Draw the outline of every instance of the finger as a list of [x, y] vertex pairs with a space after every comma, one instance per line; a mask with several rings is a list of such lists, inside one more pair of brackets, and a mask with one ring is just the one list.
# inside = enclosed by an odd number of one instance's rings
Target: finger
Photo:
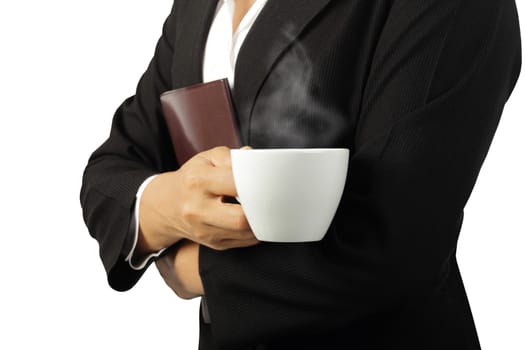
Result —
[[[233, 233], [237, 232], [241, 233], [246, 232], [252, 232], [241, 205], [237, 204], [224, 203], [218, 200], [217, 200], [210, 204], [202, 218], [202, 223], [211, 227]], [[240, 236], [231, 236], [230, 238], [237, 238]]]
[[198, 237], [196, 237], [199, 241], [199, 243], [212, 242], [219, 242], [226, 239], [244, 241], [253, 239], [254, 235], [251, 229], [243, 230], [231, 230], [219, 227], [212, 225], [204, 224], [198, 228]]
[[205, 184], [207, 192], [216, 196], [226, 196], [235, 197], [237, 196], [237, 192], [231, 168], [210, 168], [206, 176], [206, 184]]
[[260, 244], [261, 242], [259, 241], [254, 237], [249, 239], [243, 240], [222, 240], [220, 249], [224, 250], [238, 248], [242, 248], [251, 247]]
[[209, 199], [201, 202], [197, 211], [188, 209], [187, 224], [186, 234], [188, 239], [200, 243], [216, 242], [225, 239], [242, 239], [253, 236], [251, 229], [241, 206], [237, 204], [223, 203], [218, 196], [214, 199]]
[[231, 168], [231, 159], [230, 148], [222, 146], [220, 147], [216, 147], [200, 154], [204, 157], [215, 167], [222, 167]]
[[251, 231], [231, 231], [208, 225], [201, 226], [195, 231], [190, 239], [195, 242], [209, 247], [214, 249], [221, 250], [233, 247], [248, 246], [256, 244], [258, 242], [254, 235]]
[[222, 240], [216, 243], [210, 244], [209, 245], [203, 244], [210, 248], [216, 250], [220, 250], [220, 251], [237, 248], [242, 248], [251, 247], [261, 243], [262, 242], [258, 241], [255, 237], [251, 237], [253, 238], [243, 240], [227, 239]]

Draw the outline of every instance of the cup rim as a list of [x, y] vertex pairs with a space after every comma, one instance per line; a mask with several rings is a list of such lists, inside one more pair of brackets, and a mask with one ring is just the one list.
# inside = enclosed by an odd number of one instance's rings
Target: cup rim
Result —
[[266, 149], [231, 149], [232, 152], [242, 152], [265, 153], [303, 153], [336, 152], [349, 151], [349, 148], [268, 148]]

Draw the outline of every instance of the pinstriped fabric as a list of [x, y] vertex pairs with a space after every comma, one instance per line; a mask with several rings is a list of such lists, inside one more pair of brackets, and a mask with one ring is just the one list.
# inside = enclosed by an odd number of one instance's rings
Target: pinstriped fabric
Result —
[[[235, 98], [242, 134], [254, 147], [350, 147], [352, 152], [348, 184], [332, 226], [322, 242], [307, 244], [262, 244], [256, 247], [219, 252], [200, 247], [200, 267], [211, 324], [201, 323], [201, 349], [391, 349], [460, 350], [481, 348], [455, 257], [455, 251], [465, 205], [488, 150], [504, 106], [516, 82], [521, 66], [521, 46], [514, 0], [269, 0], [247, 37], [237, 61]], [[162, 90], [198, 82], [201, 78], [202, 55], [206, 34], [213, 14], [214, 0], [176, 0], [154, 57], [137, 90], [137, 95], [124, 103], [115, 116], [110, 138], [92, 155], [84, 175], [81, 198], [86, 223], [99, 244], [111, 286], [123, 290], [131, 288], [141, 275], [122, 266], [119, 253], [125, 240], [136, 188], [151, 173], [177, 168], [159, 112], [158, 96]]]

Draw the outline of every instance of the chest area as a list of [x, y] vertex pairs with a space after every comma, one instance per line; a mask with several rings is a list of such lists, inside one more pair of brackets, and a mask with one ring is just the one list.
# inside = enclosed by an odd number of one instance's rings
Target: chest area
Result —
[[[233, 96], [243, 143], [258, 147], [351, 147], [353, 134], [359, 114], [361, 95], [366, 83], [367, 72], [373, 57], [373, 52], [385, 15], [375, 1], [326, 1], [325, 5], [300, 20], [292, 14], [287, 18], [274, 18], [286, 8], [266, 8], [271, 4], [270, 0], [258, 16], [239, 49], [233, 69], [235, 78]], [[172, 83], [175, 88], [201, 82], [203, 78], [203, 62], [209, 30], [214, 17], [212, 12], [198, 18], [198, 23], [180, 22], [174, 45], [174, 56], [172, 62]], [[213, 61], [214, 57], [206, 57]]]

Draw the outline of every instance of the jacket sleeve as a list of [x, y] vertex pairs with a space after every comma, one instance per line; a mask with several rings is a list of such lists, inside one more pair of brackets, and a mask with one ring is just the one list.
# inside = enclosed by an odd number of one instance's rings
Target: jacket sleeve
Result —
[[488, 150], [505, 104], [517, 80], [521, 64], [521, 48], [517, 15], [514, 0], [402, 1], [394, 1], [376, 49], [362, 100], [362, 106], [345, 193], [331, 228], [322, 242], [298, 244], [263, 243], [255, 247], [218, 252], [205, 247], [200, 248], [200, 270], [211, 320], [211, 329], [218, 343], [226, 348], [285, 339], [296, 334], [327, 334], [414, 299], [423, 298], [436, 290], [446, 274], [449, 259], [454, 256], [464, 208]]
[[84, 171], [80, 199], [83, 211], [83, 216], [90, 233], [99, 243], [100, 255], [108, 277], [109, 284], [116, 290], [127, 290], [137, 282], [144, 270], [135, 272], [124, 259], [129, 251], [125, 244], [129, 240], [130, 228], [137, 189], [146, 178], [156, 173], [169, 170], [166, 164], [176, 165], [170, 142], [162, 116], [159, 98], [161, 93], [171, 88], [171, 63], [173, 52], [172, 48], [175, 28], [173, 17], [174, 7], [164, 24], [162, 34], [157, 44], [154, 55], [146, 71], [141, 78], [136, 90], [136, 94], [123, 102], [114, 115], [109, 138], [92, 154]]

